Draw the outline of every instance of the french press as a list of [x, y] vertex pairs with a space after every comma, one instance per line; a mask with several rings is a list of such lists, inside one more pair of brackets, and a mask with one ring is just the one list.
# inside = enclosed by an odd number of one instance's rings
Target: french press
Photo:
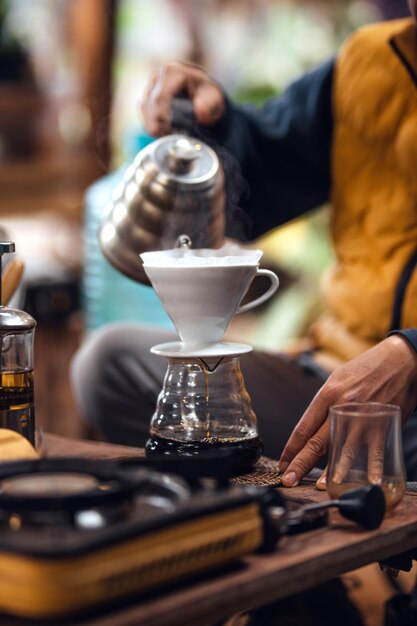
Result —
[[[29, 440], [30, 444], [35, 445], [35, 420], [33, 358], [33, 344], [36, 322], [33, 317], [23, 311], [2, 305], [2, 291], [0, 282], [0, 414], [0, 428], [6, 428], [17, 432]], [[11, 253], [15, 251], [15, 243], [7, 242], [0, 242], [0, 276], [2, 268], [2, 256], [6, 253]]]

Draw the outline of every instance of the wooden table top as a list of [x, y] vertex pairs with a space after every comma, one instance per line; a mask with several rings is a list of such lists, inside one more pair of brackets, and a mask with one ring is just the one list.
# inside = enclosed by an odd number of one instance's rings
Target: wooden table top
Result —
[[[244, 558], [239, 565], [232, 570], [195, 582], [189, 583], [171, 592], [166, 592], [127, 606], [109, 611], [103, 615], [80, 621], [65, 621], [66, 625], [101, 626], [184, 626], [202, 626], [215, 623], [237, 612], [264, 605], [288, 596], [316, 586], [346, 572], [417, 547], [417, 495], [407, 494], [392, 516], [386, 518], [379, 529], [372, 531], [365, 531], [351, 524], [335, 522], [330, 528], [322, 528], [302, 534], [281, 539], [274, 553], [263, 555], [251, 555]], [[47, 435], [48, 456], [66, 456], [70, 453], [91, 458], [104, 458], [123, 459], [143, 456], [143, 452], [138, 449], [102, 443], [82, 441], [69, 446], [69, 441], [59, 437]], [[326, 493], [316, 491], [313, 483], [305, 481], [300, 486], [290, 490], [285, 490], [284, 494], [316, 502], [327, 498]], [[20, 626], [24, 621], [5, 618], [0, 620], [0, 626]]]

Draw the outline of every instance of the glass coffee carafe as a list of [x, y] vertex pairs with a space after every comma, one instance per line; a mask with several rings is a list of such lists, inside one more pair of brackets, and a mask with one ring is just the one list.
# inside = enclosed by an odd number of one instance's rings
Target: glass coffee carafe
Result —
[[228, 450], [233, 457], [233, 466], [237, 473], [246, 473], [261, 454], [262, 446], [258, 433], [256, 416], [251, 406], [249, 395], [245, 388], [238, 355], [233, 355], [206, 359], [199, 357], [167, 357], [168, 364], [164, 382], [150, 426], [150, 437], [146, 446], [148, 453], [164, 455], [187, 455], [196, 457], [222, 450]]

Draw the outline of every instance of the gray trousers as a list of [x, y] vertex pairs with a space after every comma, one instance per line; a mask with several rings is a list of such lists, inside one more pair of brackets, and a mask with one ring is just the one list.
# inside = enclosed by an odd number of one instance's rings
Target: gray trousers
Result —
[[[165, 358], [151, 354], [150, 349], [154, 344], [178, 340], [174, 333], [162, 329], [123, 323], [106, 326], [87, 338], [73, 359], [70, 371], [73, 393], [81, 415], [90, 428], [111, 442], [143, 447], [148, 436], [149, 423], [155, 408], [157, 396], [161, 390], [167, 364]], [[273, 458], [278, 458], [295, 425], [316, 393], [326, 380], [326, 373], [318, 368], [306, 357], [296, 359], [280, 354], [254, 351], [241, 357], [241, 367], [245, 382], [258, 422], [259, 431], [264, 444], [264, 454]], [[417, 417], [414, 413], [403, 428], [403, 441], [408, 480], [417, 480]]]

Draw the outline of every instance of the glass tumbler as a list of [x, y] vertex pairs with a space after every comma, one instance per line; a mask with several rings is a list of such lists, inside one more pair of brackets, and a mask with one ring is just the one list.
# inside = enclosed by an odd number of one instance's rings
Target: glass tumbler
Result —
[[327, 489], [331, 498], [338, 498], [344, 491], [368, 484], [375, 484], [381, 487], [385, 497], [387, 513], [391, 513], [403, 498], [406, 488], [406, 478], [403, 455], [401, 432], [401, 411], [398, 406], [373, 402], [365, 403], [350, 403], [332, 406], [330, 410], [331, 427], [329, 457], [327, 476]]

